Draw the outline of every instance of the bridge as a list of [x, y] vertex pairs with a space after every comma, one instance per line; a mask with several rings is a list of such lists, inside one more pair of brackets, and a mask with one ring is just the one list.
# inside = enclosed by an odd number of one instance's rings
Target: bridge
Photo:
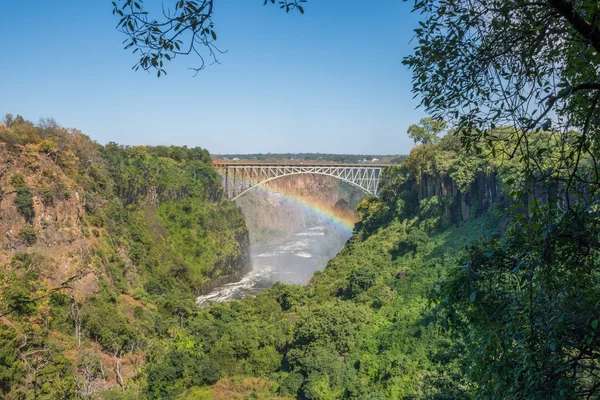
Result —
[[256, 187], [270, 181], [281, 177], [302, 174], [318, 174], [332, 177], [348, 183], [360, 189], [368, 194], [377, 196], [378, 188], [382, 172], [389, 165], [385, 164], [373, 164], [369, 163], [361, 164], [310, 163], [260, 162], [225, 162], [221, 161], [213, 164], [217, 171], [223, 178], [223, 183], [228, 200], [234, 200]]

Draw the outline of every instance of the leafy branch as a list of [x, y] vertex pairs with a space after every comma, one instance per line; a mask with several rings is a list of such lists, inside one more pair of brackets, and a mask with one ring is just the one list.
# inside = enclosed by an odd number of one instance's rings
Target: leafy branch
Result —
[[[214, 9], [214, 0], [174, 0], [170, 8], [162, 4], [160, 12], [151, 12], [146, 9], [144, 0], [117, 0], [112, 2], [113, 9], [112, 13], [120, 18], [116, 28], [127, 37], [123, 42], [125, 49], [133, 49], [134, 54], [139, 54], [139, 61], [133, 66], [133, 70], [155, 70], [158, 77], [166, 73], [166, 64], [179, 56], [192, 54], [198, 57], [200, 61], [199, 66], [191, 68], [196, 74], [207, 66], [207, 58], [211, 64], [219, 63], [218, 55], [225, 53], [216, 45], [217, 35], [213, 21]], [[280, 8], [284, 9], [286, 13], [296, 10], [303, 14], [304, 10], [301, 4], [307, 0], [279, 1]], [[263, 5], [274, 4], [276, 0], [265, 0]]]

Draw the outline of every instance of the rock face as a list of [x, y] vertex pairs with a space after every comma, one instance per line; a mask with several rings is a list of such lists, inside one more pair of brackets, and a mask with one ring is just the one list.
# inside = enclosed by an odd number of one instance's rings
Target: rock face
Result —
[[252, 244], [272, 243], [285, 240], [298, 231], [318, 215], [310, 210], [318, 209], [323, 213], [329, 213], [353, 222], [358, 220], [355, 207], [365, 195], [356, 189], [331, 177], [319, 175], [304, 174], [284, 177], [268, 182], [263, 186], [250, 191], [235, 202], [243, 209], [250, 235], [250, 240]]
[[203, 284], [198, 293], [198, 295], [206, 294], [216, 287], [226, 284], [239, 281], [243, 276], [252, 270], [250, 240], [249, 231], [244, 229], [242, 233], [236, 234], [236, 239], [240, 247], [240, 252], [231, 256], [230, 258], [218, 262], [214, 269], [216, 271], [222, 271], [223, 269], [221, 264], [225, 264], [228, 266], [229, 272], [217, 276], [210, 274], [207, 276], [211, 279]]
[[[119, 163], [110, 164], [98, 145], [86, 140], [86, 148], [75, 156], [65, 144], [69, 159], [56, 160], [58, 152], [46, 153], [34, 144], [8, 146], [0, 141], [0, 315], [0, 328], [9, 327], [17, 336], [25, 365], [35, 365], [26, 357], [35, 357], [41, 349], [51, 348], [53, 357], [60, 355], [73, 371], [72, 375], [82, 383], [88, 378], [86, 394], [127, 385], [144, 365], [145, 355], [134, 340], [124, 348], [103, 339], [103, 333], [125, 336], [124, 332], [138, 335], [147, 318], [157, 316], [157, 302], [176, 291], [193, 303], [193, 295], [217, 285], [239, 279], [251, 268], [249, 235], [242, 212], [236, 205], [219, 197], [220, 184], [214, 171], [205, 163], [162, 157], [142, 148], [140, 159], [155, 169], [155, 175], [162, 177], [168, 174], [163, 187], [180, 189], [173, 198], [162, 201], [150, 178], [139, 173], [153, 170], [146, 168], [127, 169], [121, 165], [138, 159], [117, 153]], [[101, 374], [91, 379], [78, 365], [88, 355], [97, 360]], [[132, 182], [138, 190], [147, 184], [152, 190], [131, 191], [132, 203], [127, 203], [117, 189]], [[29, 332], [44, 327], [44, 339], [29, 340]], [[98, 311], [105, 313], [100, 321], [92, 321]], [[26, 392], [31, 378], [23, 383]]]
[[471, 184], [469, 190], [464, 193], [460, 192], [455, 182], [448, 176], [441, 177], [424, 174], [421, 178], [421, 184], [414, 184], [414, 189], [418, 194], [419, 200], [436, 196], [450, 196], [455, 199], [450, 209], [452, 222], [456, 223], [460, 221], [465, 221], [472, 217], [480, 216], [488, 211], [492, 203], [503, 204], [508, 201], [508, 197], [501, 192], [501, 182], [498, 178], [495, 173], [485, 174], [480, 172]]
[[[34, 253], [44, 259], [44, 267], [39, 276], [54, 285], [58, 285], [71, 277], [79, 275], [85, 276], [89, 271], [84, 270], [82, 260], [88, 254], [92, 239], [85, 237], [81, 222], [84, 212], [80, 195], [73, 183], [54, 162], [49, 156], [35, 152], [22, 151], [18, 152], [13, 151], [9, 152], [4, 144], [0, 143], [0, 265], [7, 265], [15, 253], [24, 252]], [[25, 218], [17, 205], [24, 190], [30, 193], [32, 213]], [[74, 290], [80, 291], [76, 280]], [[27, 232], [34, 236], [27, 238]]]

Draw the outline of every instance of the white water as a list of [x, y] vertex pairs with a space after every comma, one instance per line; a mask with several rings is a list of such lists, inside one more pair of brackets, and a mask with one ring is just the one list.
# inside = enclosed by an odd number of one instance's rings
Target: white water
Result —
[[211, 292], [196, 299], [201, 308], [213, 302], [220, 302], [232, 299], [241, 299], [249, 295], [255, 295], [279, 281], [284, 283], [306, 285], [316, 271], [323, 270], [328, 260], [335, 256], [350, 236], [348, 232], [341, 231], [322, 225], [316, 225], [307, 227], [293, 236], [289, 241], [275, 245], [258, 246], [251, 251], [253, 269], [238, 282], [223, 285], [216, 288]]

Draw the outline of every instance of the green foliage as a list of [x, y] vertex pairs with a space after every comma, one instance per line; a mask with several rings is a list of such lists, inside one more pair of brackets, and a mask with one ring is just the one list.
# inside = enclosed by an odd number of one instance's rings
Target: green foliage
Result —
[[[45, 246], [15, 256], [11, 264], [0, 269], [0, 311], [15, 327], [19, 337], [28, 338], [16, 351], [17, 360], [24, 360], [30, 350], [35, 359], [26, 359], [28, 370], [19, 375], [20, 363], [0, 371], [3, 380], [0, 397], [18, 398], [23, 390], [29, 390], [40, 398], [69, 398], [89, 396], [88, 388], [97, 393], [99, 379], [116, 384], [104, 375], [109, 367], [99, 352], [109, 355], [119, 366], [146, 352], [154, 362], [138, 384], [131, 379], [131, 369], [123, 371], [128, 390], [122, 393], [110, 391], [100, 396], [106, 398], [140, 398], [142, 388], [149, 387], [147, 394], [163, 398], [182, 394], [182, 389], [213, 384], [222, 376], [241, 371], [267, 376], [280, 366], [283, 357], [279, 352], [283, 339], [270, 343], [246, 340], [244, 331], [240, 329], [210, 357], [202, 351], [211, 347], [201, 344], [193, 352], [174, 346], [167, 358], [152, 358], [175, 337], [196, 337], [196, 330], [206, 330], [217, 341], [213, 331], [194, 318], [198, 311], [194, 295], [212, 281], [234, 278], [249, 266], [248, 235], [241, 212], [232, 202], [223, 201], [220, 178], [212, 167], [210, 154], [205, 149], [168, 146], [148, 147], [100, 146], [79, 132], [42, 121], [38, 126], [9, 119], [11, 124], [0, 127], [0, 141], [15, 140], [10, 150], [21, 151], [26, 145], [30, 157], [42, 157], [46, 165], [39, 175], [15, 175], [9, 180], [16, 192], [15, 207], [30, 223], [34, 218], [33, 193], [25, 182], [32, 181], [44, 206], [60, 208], [75, 190], [84, 210], [82, 221], [66, 221], [62, 226], [81, 230], [87, 239], [79, 260], [79, 251], [68, 255], [82, 274], [71, 283], [56, 287], [55, 277], [45, 271], [56, 271], [53, 258], [44, 259]], [[30, 246], [41, 239], [29, 223], [19, 232], [20, 241]], [[80, 350], [76, 363], [61, 357], [75, 342], [90, 350], [89, 354]], [[293, 290], [283, 292], [281, 301], [293, 307], [303, 299]], [[216, 354], [244, 355], [244, 366], [236, 366], [235, 361]], [[31, 148], [52, 157], [38, 156]], [[33, 370], [43, 379], [37, 382]], [[274, 300], [272, 308], [281, 309]], [[62, 338], [56, 347], [56, 337]]]
[[[170, 323], [180, 327], [177, 336], [166, 341], [167, 346], [152, 357], [146, 369], [148, 382], [146, 398], [175, 398], [195, 387], [208, 385], [222, 377], [262, 376], [277, 381], [280, 395], [304, 398], [368, 398], [378, 393], [379, 398], [467, 398], [462, 359], [462, 343], [440, 333], [426, 295], [450, 266], [457, 264], [453, 255], [456, 249], [475, 239], [491, 225], [486, 221], [473, 221], [460, 228], [453, 228], [445, 232], [433, 231], [431, 238], [418, 228], [409, 228], [408, 223], [396, 221], [382, 226], [365, 240], [355, 237], [349, 244], [308, 287], [277, 284], [253, 298], [213, 305], [199, 312], [194, 312], [194, 307], [174, 298], [165, 301], [161, 307], [161, 315], [179, 316]], [[391, 244], [402, 241], [413, 244], [411, 250], [400, 255]], [[193, 372], [202, 365], [211, 365], [203, 372]], [[345, 297], [346, 291], [355, 295]]]
[[428, 117], [420, 120], [419, 125], [414, 124], [410, 125], [407, 132], [409, 137], [413, 139], [415, 143], [428, 144], [436, 143], [439, 139], [439, 134], [446, 129], [446, 124], [441, 120], [436, 120], [432, 118]]
[[13, 187], [17, 188], [26, 187], [26, 184], [24, 178], [21, 174], [16, 174], [12, 176], [11, 177], [10, 182]]
[[[145, 355], [144, 365], [135, 379], [126, 378], [126, 392], [108, 391], [98, 398], [178, 398], [210, 395], [210, 386], [224, 378], [240, 381], [250, 376], [259, 377], [269, 393], [309, 399], [334, 398], [412, 398], [463, 399], [475, 395], [490, 398], [568, 398], [580, 393], [593, 394], [596, 382], [598, 320], [598, 206], [591, 200], [580, 218], [559, 212], [562, 200], [525, 204], [517, 200], [529, 183], [519, 161], [461, 150], [459, 137], [452, 131], [439, 141], [416, 147], [404, 164], [384, 171], [380, 198], [366, 197], [357, 208], [361, 218], [351, 239], [323, 272], [315, 275], [307, 287], [277, 284], [254, 297], [198, 309], [194, 296], [208, 284], [239, 275], [248, 264], [247, 232], [240, 209], [223, 199], [220, 180], [210, 165], [210, 155], [201, 148], [94, 146], [82, 135], [29, 126], [31, 142], [51, 139], [58, 144], [52, 158], [68, 177], [35, 184], [44, 204], [58, 206], [69, 191], [77, 191], [85, 213], [81, 227], [91, 246], [82, 261], [99, 280], [82, 294], [66, 288], [55, 288], [42, 277], [46, 261], [33, 252], [15, 255], [9, 267], [2, 270], [0, 305], [12, 328], [0, 330], [0, 360], [11, 367], [0, 368], [1, 394], [13, 397], [27, 385], [37, 388], [40, 398], [71, 398], [82, 395], [82, 372], [102, 377], [102, 351], [118, 363]], [[476, 196], [483, 176], [490, 171], [514, 193], [514, 202], [495, 206], [507, 209], [508, 231], [473, 246], [483, 233], [494, 233], [500, 222], [492, 218], [456, 218], [458, 198], [473, 209], [479, 205]], [[61, 356], [79, 340], [92, 354], [80, 353], [75, 362]], [[13, 187], [33, 199], [24, 179], [14, 178]], [[21, 240], [34, 236], [27, 224]], [[44, 358], [23, 358], [30, 354], [45, 354]], [[39, 376], [27, 371], [33, 365]]]
[[31, 294], [31, 288], [29, 279], [34, 278], [30, 275], [18, 275], [14, 272], [3, 277], [2, 302], [8, 313], [13, 313], [18, 316], [25, 316], [32, 315], [36, 310], [36, 304], [33, 300]]
[[14, 204], [21, 215], [25, 218], [27, 222], [31, 222], [35, 214], [34, 209], [33, 196], [29, 188], [25, 186], [21, 186], [16, 189], [16, 196], [14, 200]]
[[38, 145], [38, 151], [42, 153], [48, 154], [55, 153], [56, 149], [56, 143], [50, 140], [42, 140]]
[[23, 367], [21, 362], [19, 359], [18, 349], [17, 332], [12, 328], [5, 325], [0, 325], [0, 394], [5, 396], [12, 390], [10, 389], [21, 381], [23, 373]]
[[287, 285], [276, 282], [270, 289], [270, 291], [273, 295], [283, 311], [288, 311], [296, 309], [299, 306], [303, 305], [306, 301], [307, 294], [303, 287], [295, 285]]
[[110, 352], [125, 352], [135, 339], [136, 334], [134, 329], [123, 315], [115, 311], [112, 299], [106, 294], [93, 298], [85, 308], [82, 317], [83, 325], [89, 336]]
[[[568, 216], [555, 219], [549, 229], [544, 227], [548, 210], [536, 210], [527, 230], [519, 223], [512, 223], [505, 237], [491, 237], [471, 248], [463, 267], [459, 268], [444, 288], [442, 306], [448, 310], [449, 321], [463, 336], [467, 344], [469, 362], [478, 368], [470, 368], [470, 378], [479, 385], [475, 389], [482, 397], [523, 398], [578, 398], [583, 394], [593, 397], [599, 381], [593, 373], [600, 365], [594, 354], [600, 354], [600, 348], [597, 340], [600, 300], [599, 261], [598, 247], [590, 245], [589, 237], [596, 241], [600, 230], [595, 212], [579, 214], [584, 219], [578, 221]], [[497, 371], [511, 371], [510, 379]]]
[[481, 171], [483, 166], [485, 165], [485, 161], [480, 157], [466, 155], [459, 153], [454, 160], [450, 168], [449, 175], [457, 185], [458, 189], [461, 193], [466, 193], [470, 188], [475, 179], [477, 173]]
[[38, 238], [37, 232], [35, 230], [31, 225], [27, 224], [20, 230], [19, 235], [20, 240], [27, 246], [31, 246], [35, 244], [37, 242]]
[[349, 278], [349, 287], [348, 287], [350, 295], [354, 297], [358, 295], [367, 290], [374, 285], [377, 277], [376, 271], [374, 271], [372, 267], [361, 267], [351, 272]]
[[[600, 380], [595, 372], [599, 367], [597, 342], [598, 310], [598, 196], [600, 189], [598, 170], [600, 122], [598, 72], [600, 49], [600, 21], [597, 17], [598, 1], [552, 1], [542, 4], [525, 1], [500, 2], [487, 0], [465, 2], [450, 0], [415, 1], [415, 9], [425, 17], [415, 32], [419, 42], [414, 54], [404, 61], [414, 71], [413, 90], [420, 95], [425, 109], [438, 117], [443, 115], [455, 125], [465, 148], [485, 157], [490, 165], [499, 167], [507, 192], [516, 204], [504, 213], [507, 229], [504, 235], [486, 239], [472, 249], [442, 289], [440, 309], [447, 313], [447, 324], [465, 340], [469, 375], [477, 398], [550, 398], [554, 399], [597, 398], [600, 392]], [[465, 150], [449, 170], [462, 193], [467, 188], [479, 161]]]

